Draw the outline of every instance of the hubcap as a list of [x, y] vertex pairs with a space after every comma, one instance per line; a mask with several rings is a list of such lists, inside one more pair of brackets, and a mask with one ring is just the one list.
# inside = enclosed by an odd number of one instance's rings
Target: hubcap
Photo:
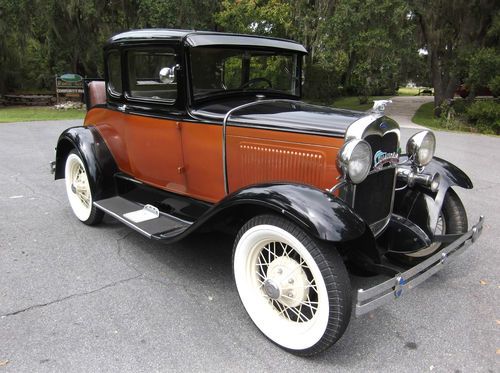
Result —
[[[273, 299], [277, 299], [282, 303], [289, 307], [297, 307], [306, 299], [307, 293], [307, 276], [299, 263], [295, 260], [288, 257], [281, 256], [273, 260], [270, 264], [267, 271], [267, 278], [266, 282], [269, 282], [276, 286], [278, 290], [276, 298], [269, 295], [266, 290], [266, 294]], [[266, 287], [264, 282], [264, 284], [264, 290]]]
[[311, 273], [309, 268], [303, 259], [292, 247], [280, 242], [270, 242], [262, 248], [257, 258], [256, 268], [256, 272], [262, 295], [279, 315], [291, 321], [300, 323], [310, 321], [314, 316], [318, 307], [318, 296], [316, 283]]
[[271, 298], [272, 299], [279, 299], [281, 295], [281, 292], [279, 286], [271, 279], [267, 279], [264, 283], [264, 290], [267, 296]]
[[81, 166], [77, 164], [74, 172], [74, 176], [71, 185], [71, 190], [78, 198], [83, 205], [88, 208], [90, 204], [90, 196], [88, 184], [85, 171]]

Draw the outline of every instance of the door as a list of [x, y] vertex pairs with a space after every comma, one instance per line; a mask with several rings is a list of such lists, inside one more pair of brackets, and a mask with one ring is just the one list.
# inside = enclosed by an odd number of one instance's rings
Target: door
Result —
[[173, 73], [177, 67], [178, 59], [174, 49], [169, 47], [150, 48], [135, 48], [126, 51], [125, 56], [128, 85], [126, 90], [127, 104], [124, 109], [128, 113], [126, 122], [127, 132], [127, 149], [133, 176], [139, 180], [157, 187], [180, 193], [186, 193], [186, 182], [182, 152], [181, 122], [173, 118], [164, 118], [169, 110], [175, 112], [175, 103], [178, 97], [177, 84]]

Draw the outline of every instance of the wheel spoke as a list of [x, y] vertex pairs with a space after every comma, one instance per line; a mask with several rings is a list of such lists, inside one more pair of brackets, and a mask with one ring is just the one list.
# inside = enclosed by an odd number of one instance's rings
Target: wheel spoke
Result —
[[304, 287], [307, 289], [308, 288], [312, 288], [316, 293], [318, 292], [316, 283], [315, 282], [313, 278], [312, 280], [308, 280], [308, 284]]
[[[311, 304], [314, 303], [318, 304], [318, 302], [309, 301], [305, 302], [304, 301], [300, 301], [300, 306], [306, 306], [313, 310], [317, 310], [317, 306], [315, 307]], [[294, 298], [287, 296], [283, 294], [281, 295], [283, 298], [287, 298], [291, 300], [295, 300]], [[308, 298], [309, 300], [309, 295]]]
[[[261, 251], [258, 259], [260, 263], [262, 263], [267, 266], [269, 265], [269, 262], [266, 261], [266, 258], [263, 251]], [[261, 259], [262, 257], [262, 261]]]
[[295, 309], [297, 308], [293, 307], [289, 307], [285, 305], [283, 305], [284, 309], [283, 310], [280, 314], [284, 312], [284, 313], [288, 313], [286, 312], [290, 311], [297, 316], [297, 320], [292, 320], [288, 314], [287, 315], [288, 319], [291, 321], [295, 321], [299, 320], [304, 322], [310, 320]]
[[266, 281], [267, 280], [266, 276], [265, 276], [259, 272], [257, 272], [257, 274], [261, 279], [262, 277], [262, 280]]
[[[277, 314], [292, 322], [297, 323], [307, 322], [311, 320], [319, 309], [319, 303], [317, 300], [318, 288], [310, 269], [303, 257], [291, 246], [282, 241], [279, 240], [268, 243], [262, 247], [255, 261], [256, 282], [257, 288], [262, 295], [275, 310]], [[276, 299], [270, 297], [264, 287], [265, 281], [272, 280], [282, 284], [280, 298]], [[287, 295], [287, 291], [295, 293], [294, 289], [304, 293], [296, 294], [296, 298]], [[273, 263], [277, 260], [279, 261], [283, 258], [295, 264], [287, 265], [288, 261], [280, 262], [280, 264]], [[295, 281], [302, 281], [301, 286], [293, 285]], [[284, 268], [284, 274], [281, 269], [276, 272], [276, 268]], [[297, 279], [288, 283], [290, 279], [297, 277]], [[302, 276], [306, 276], [303, 280], [299, 280]], [[316, 299], [311, 301], [311, 296]], [[278, 274], [279, 277], [273, 278]]]

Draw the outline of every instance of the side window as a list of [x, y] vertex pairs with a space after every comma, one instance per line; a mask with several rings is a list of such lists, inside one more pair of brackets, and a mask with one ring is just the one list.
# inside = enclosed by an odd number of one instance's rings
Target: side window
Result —
[[224, 61], [224, 83], [227, 89], [236, 89], [240, 87], [242, 83], [242, 61], [241, 54], [237, 56], [233, 56], [228, 58]]
[[159, 50], [149, 51], [131, 51], [127, 54], [127, 58], [129, 78], [129, 97], [134, 98], [167, 101], [174, 102], [177, 98], [176, 65], [176, 56], [172, 48]]
[[107, 62], [108, 78], [108, 90], [111, 94], [116, 95], [122, 95], [122, 85], [121, 62], [120, 53], [117, 51], [113, 51], [108, 54]]

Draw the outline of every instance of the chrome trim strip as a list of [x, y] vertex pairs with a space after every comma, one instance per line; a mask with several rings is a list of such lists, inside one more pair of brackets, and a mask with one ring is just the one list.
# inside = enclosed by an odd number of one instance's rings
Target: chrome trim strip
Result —
[[[351, 124], [347, 129], [345, 135], [345, 140], [346, 142], [351, 139], [363, 139], [370, 135], [375, 135], [383, 136], [388, 133], [396, 133], [398, 138], [398, 145], [400, 141], [400, 128], [397, 122], [382, 114], [376, 114], [372, 113], [368, 115], [360, 118]], [[383, 128], [380, 127], [378, 121], [383, 118], [386, 118], [386, 126]]]
[[[366, 139], [367, 136], [374, 135], [380, 136], [382, 138], [389, 133], [395, 133], [397, 137], [397, 147], [400, 147], [400, 129], [398, 124], [390, 118], [380, 113], [371, 113], [354, 122], [349, 126], [344, 137], [346, 142], [352, 139]], [[384, 218], [371, 224], [370, 223], [370, 228], [375, 236], [381, 233], [389, 223], [392, 211], [394, 206], [395, 188], [397, 177], [397, 172], [395, 172], [392, 188], [392, 193], [389, 214]], [[351, 193], [345, 193], [344, 198], [347, 201], [351, 200], [351, 207], [354, 208], [357, 185], [354, 185]], [[368, 175], [367, 178], [372, 174], [397, 167], [397, 165], [390, 165], [389, 167], [385, 167], [377, 170], [372, 169]], [[380, 125], [385, 122], [384, 127]]]
[[380, 306], [400, 297], [407, 291], [412, 289], [443, 268], [445, 264], [454, 259], [468, 247], [475, 242], [482, 232], [484, 220], [484, 216], [480, 216], [479, 220], [471, 229], [456, 240], [431, 257], [406, 271], [388, 280], [366, 290], [358, 289], [355, 311], [355, 316], [358, 317], [375, 309]]
[[114, 176], [120, 178], [124, 180], [132, 182], [140, 185], [144, 185], [145, 184], [141, 181], [134, 178], [128, 176], [124, 174], [120, 174], [122, 175]]
[[227, 156], [226, 132], [227, 122], [230, 116], [236, 111], [263, 103], [285, 102], [292, 103], [300, 103], [302, 102], [297, 100], [283, 99], [271, 99], [269, 100], [261, 100], [249, 102], [236, 107], [228, 111], [224, 117], [223, 121], [222, 140], [222, 150], [223, 172], [223, 176], [225, 195], [229, 193], [228, 189], [227, 166]]
[[346, 180], [342, 180], [336, 184], [329, 189], [326, 189], [328, 192], [333, 194], [334, 192], [340, 188], [344, 187], [347, 183], [347, 181]]

